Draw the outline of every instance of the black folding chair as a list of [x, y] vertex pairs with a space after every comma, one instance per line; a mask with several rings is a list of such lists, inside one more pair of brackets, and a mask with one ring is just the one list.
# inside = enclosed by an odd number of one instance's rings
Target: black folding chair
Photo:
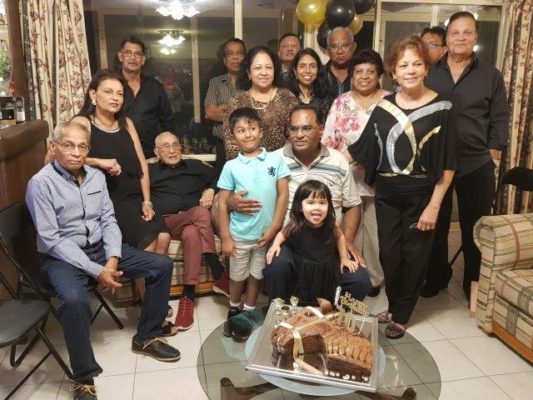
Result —
[[[73, 377], [69, 368], [63, 360], [45, 333], [45, 329], [51, 307], [49, 302], [41, 300], [23, 300], [19, 299], [16, 291], [2, 272], [7, 271], [11, 263], [11, 261], [2, 249], [1, 255], [0, 270], [0, 284], [4, 286], [12, 298], [12, 300], [0, 300], [0, 348], [10, 346], [10, 363], [13, 368], [17, 368], [22, 362], [40, 338], [48, 349], [48, 351], [24, 377], [7, 396], [5, 399], [10, 399], [17, 391], [42, 364], [52, 354], [69, 379]], [[16, 352], [16, 348], [23, 339], [27, 339], [29, 336], [33, 336], [25, 347], [21, 354], [17, 357]]]
[[[22, 294], [22, 291], [29, 288], [31, 292], [38, 294], [40, 298], [49, 302], [51, 306], [51, 312], [59, 319], [57, 312], [54, 306], [50, 301], [56, 294], [52, 287], [44, 282], [41, 277], [39, 256], [36, 245], [36, 233], [34, 225], [26, 205], [22, 202], [19, 202], [5, 209], [0, 211], [0, 243], [9, 259], [16, 266], [19, 277], [17, 289], [17, 294]], [[100, 303], [99, 307], [93, 315], [92, 323], [103, 307], [115, 322], [119, 329], [123, 329], [123, 325], [109, 305], [97, 289], [97, 282], [92, 279], [88, 286], [88, 290], [93, 293]]]
[[[496, 190], [495, 194], [495, 198], [493, 204], [493, 214], [496, 215], [497, 214], [496, 209], [497, 199], [499, 194], [502, 189], [503, 185], [511, 185], [522, 191], [533, 191], [533, 170], [523, 167], [515, 167], [506, 172]], [[450, 269], [462, 251], [462, 244], [449, 263]]]

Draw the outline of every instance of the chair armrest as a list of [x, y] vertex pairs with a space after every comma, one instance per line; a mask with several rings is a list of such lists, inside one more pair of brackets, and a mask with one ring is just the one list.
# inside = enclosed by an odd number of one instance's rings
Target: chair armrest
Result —
[[481, 253], [481, 263], [479, 283], [479, 290], [477, 298], [476, 317], [483, 330], [488, 333], [492, 333], [492, 318], [494, 307], [496, 275], [501, 271], [509, 269], [521, 269], [530, 268], [533, 261], [533, 214], [516, 214], [512, 215], [486, 216], [479, 219], [474, 228], [474, 240]]

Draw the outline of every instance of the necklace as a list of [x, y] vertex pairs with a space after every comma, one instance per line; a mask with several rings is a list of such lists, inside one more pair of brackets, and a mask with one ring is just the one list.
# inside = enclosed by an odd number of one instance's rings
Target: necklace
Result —
[[257, 110], [262, 110], [266, 109], [274, 97], [277, 90], [273, 89], [270, 95], [270, 98], [266, 102], [255, 100], [250, 89], [249, 94], [252, 108], [256, 109]]
[[[112, 128], [105, 128], [97, 122], [95, 117], [92, 117], [91, 119], [93, 124], [98, 128], [103, 131], [109, 133], [115, 133], [121, 128], [118, 126], [118, 122], [116, 119], [113, 123], [111, 127]], [[116, 124], [116, 128], [115, 126]]]
[[303, 90], [300, 90], [299, 98], [303, 103], [308, 104], [311, 102], [312, 96], [312, 92], [310, 91], [309, 90], [306, 94]]
[[[375, 99], [377, 95], [381, 93], [379, 88], [370, 95], [364, 97], [354, 90], [352, 90], [352, 97], [366, 113], [370, 113], [373, 108], [373, 106], [379, 102], [380, 101]], [[380, 95], [379, 98], [381, 97]]]

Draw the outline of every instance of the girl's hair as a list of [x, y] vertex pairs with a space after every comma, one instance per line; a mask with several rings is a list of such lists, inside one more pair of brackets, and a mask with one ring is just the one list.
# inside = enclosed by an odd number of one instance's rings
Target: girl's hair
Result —
[[238, 121], [244, 120], [248, 123], [251, 121], [256, 122], [260, 128], [262, 127], [260, 118], [257, 111], [249, 107], [242, 107], [236, 109], [230, 114], [229, 121], [229, 126], [231, 134], [233, 135], [235, 127]]
[[280, 67], [277, 58], [274, 54], [269, 48], [265, 46], [260, 45], [252, 48], [253, 49], [248, 50], [241, 64], [241, 71], [239, 77], [237, 81], [237, 88], [243, 90], [249, 90], [252, 84], [249, 75], [251, 69], [251, 65], [256, 56], [261, 53], [264, 53], [268, 55], [272, 62], [274, 67], [274, 77], [272, 85], [276, 87], [279, 77], [279, 73]]
[[317, 53], [312, 48], [305, 48], [297, 53], [293, 60], [289, 74], [289, 89], [298, 97], [301, 91], [295, 72], [299, 61], [306, 55], [311, 56], [315, 61], [317, 65], [317, 77], [312, 86], [312, 93], [316, 98], [323, 99], [329, 95], [329, 89], [326, 70], [321, 61]]
[[295, 192], [290, 213], [290, 219], [288, 225], [284, 228], [283, 233], [287, 238], [303, 228], [302, 227], [308, 223], [303, 214], [302, 203], [308, 197], [326, 199], [328, 203], [328, 211], [324, 223], [327, 229], [331, 229], [332, 233], [331, 237], [334, 239], [333, 231], [335, 224], [335, 211], [333, 206], [331, 193], [328, 187], [322, 182], [314, 180], [309, 180], [300, 185]]
[[[120, 73], [109, 69], [103, 69], [95, 73], [87, 89], [84, 99], [84, 103], [77, 116], [83, 116], [89, 118], [95, 114], [96, 106], [93, 105], [89, 94], [89, 90], [97, 90], [101, 83], [106, 80], [116, 80], [121, 83], [124, 92], [125, 92], [128, 84]], [[119, 127], [126, 128], [126, 116], [123, 107], [115, 114], [115, 117], [118, 121]]]

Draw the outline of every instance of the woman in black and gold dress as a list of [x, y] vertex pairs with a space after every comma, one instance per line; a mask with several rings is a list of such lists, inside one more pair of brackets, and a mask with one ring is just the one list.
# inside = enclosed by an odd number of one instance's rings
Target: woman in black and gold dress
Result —
[[398, 42], [394, 45], [386, 62], [388, 70], [401, 89], [398, 93], [387, 96], [377, 104], [359, 140], [350, 146], [346, 154], [350, 160], [354, 160], [365, 168], [365, 182], [376, 187], [375, 199], [380, 253], [380, 258], [385, 276], [386, 292], [389, 302], [389, 308], [378, 315], [379, 322], [389, 322], [385, 332], [386, 336], [393, 339], [402, 337], [420, 294], [431, 251], [434, 229], [442, 200], [456, 170], [455, 127], [451, 102], [424, 86], [424, 81], [430, 65], [427, 50], [420, 38], [412, 36]]

